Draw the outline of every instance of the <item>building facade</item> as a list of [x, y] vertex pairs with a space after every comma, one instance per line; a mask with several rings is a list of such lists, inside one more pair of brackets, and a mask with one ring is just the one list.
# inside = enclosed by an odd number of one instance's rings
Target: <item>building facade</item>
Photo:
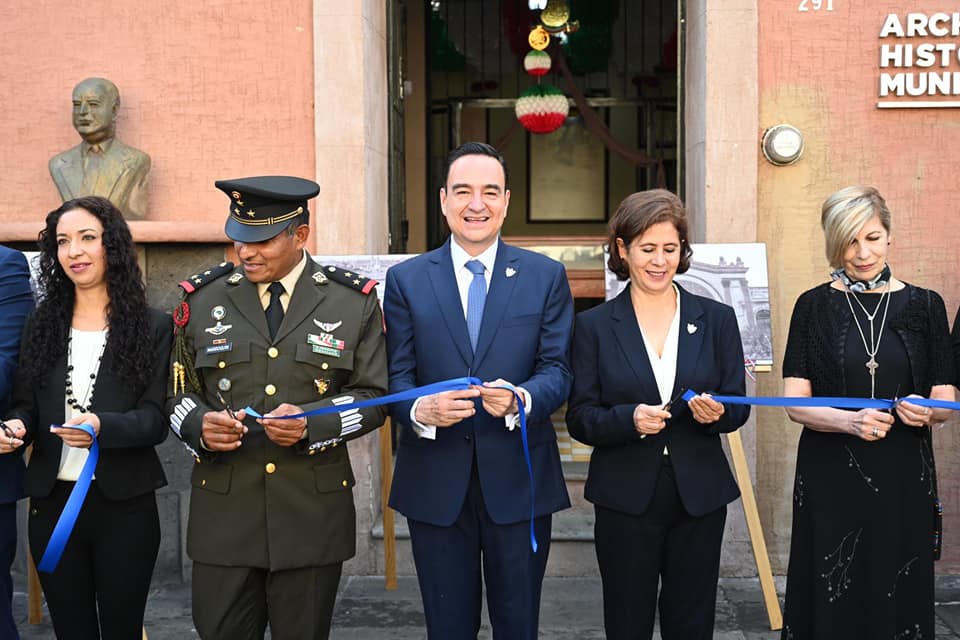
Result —
[[[12, 95], [7, 107], [13, 143], [0, 159], [0, 242], [30, 250], [45, 214], [60, 203], [46, 161], [79, 142], [70, 122], [70, 89], [86, 76], [106, 76], [121, 89], [118, 137], [152, 155], [147, 217], [133, 223], [153, 305], [172, 308], [179, 279], [233, 254], [222, 229], [227, 203], [213, 180], [270, 173], [314, 177], [322, 187], [313, 207], [312, 252], [325, 255], [424, 251], [444, 239], [437, 201], [438, 161], [455, 142], [479, 138], [499, 145], [511, 164], [513, 197], [504, 233], [515, 242], [569, 253], [568, 272], [581, 309], [602, 297], [602, 259], [596, 259], [606, 219], [626, 193], [661, 183], [682, 193], [690, 211], [694, 242], [764, 242], [767, 247], [769, 298], [759, 300], [741, 283], [734, 292], [753, 320], [771, 321], [773, 369], [757, 374], [757, 393], [779, 395], [782, 355], [793, 302], [800, 293], [827, 278], [818, 206], [829, 193], [849, 184], [873, 184], [884, 194], [895, 216], [891, 260], [896, 277], [941, 292], [952, 318], [960, 299], [955, 163], [960, 159], [960, 14], [946, 2], [900, 3], [889, 0], [724, 0], [617, 0], [567, 3], [583, 34], [609, 48], [599, 58], [574, 47], [576, 32], [564, 48], [573, 84], [557, 69], [541, 80], [582, 96], [561, 131], [541, 139], [517, 128], [512, 106], [520, 91], [536, 82], [523, 72], [524, 35], [536, 21], [525, 0], [237, 0], [197, 3], [176, 0], [137, 4], [47, 2], [27, 10], [0, 9], [0, 56]], [[794, 462], [799, 429], [780, 410], [759, 409], [744, 433], [774, 573], [785, 572], [789, 544]], [[357, 478], [358, 554], [345, 570], [363, 574], [381, 573], [379, 448], [375, 436], [350, 444]], [[157, 579], [178, 580], [190, 576], [183, 548], [191, 459], [172, 440], [161, 448], [170, 484], [160, 495], [164, 533]], [[960, 460], [953, 427], [935, 433], [945, 524], [943, 574], [960, 570]], [[793, 126], [803, 138], [802, 156], [790, 165], [772, 164], [760, 150], [764, 132], [780, 123]], [[731, 512], [724, 572], [748, 576], [754, 569], [742, 517]], [[598, 144], [596, 131], [584, 124], [593, 112], [613, 140]], [[553, 571], [585, 572], [560, 558]], [[570, 468], [571, 491], [579, 491], [577, 468]]]

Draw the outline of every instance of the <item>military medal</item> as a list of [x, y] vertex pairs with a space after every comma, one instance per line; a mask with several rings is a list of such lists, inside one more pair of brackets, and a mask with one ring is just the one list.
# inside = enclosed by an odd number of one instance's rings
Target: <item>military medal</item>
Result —
[[321, 395], [325, 394], [327, 392], [329, 385], [328, 381], [324, 379], [315, 379], [314, 382], [315, 388], [318, 394]]
[[226, 312], [225, 308], [221, 305], [216, 305], [211, 311], [211, 316], [214, 320], [218, 321], [222, 320], [225, 316]]

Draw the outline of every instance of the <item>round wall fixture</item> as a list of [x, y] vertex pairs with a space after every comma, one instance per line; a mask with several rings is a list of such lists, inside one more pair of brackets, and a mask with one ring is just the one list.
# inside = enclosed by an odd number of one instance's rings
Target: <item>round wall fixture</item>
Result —
[[804, 147], [803, 136], [797, 128], [787, 124], [779, 124], [765, 130], [761, 140], [761, 147], [764, 157], [771, 163], [778, 166], [790, 165], [795, 162], [801, 157]]

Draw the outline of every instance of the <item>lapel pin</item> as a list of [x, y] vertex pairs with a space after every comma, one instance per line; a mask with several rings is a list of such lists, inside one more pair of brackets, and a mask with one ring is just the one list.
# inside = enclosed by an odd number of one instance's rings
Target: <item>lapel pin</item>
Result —
[[686, 329], [687, 327], [688, 334], [693, 334], [696, 332], [698, 327], [694, 324], [692, 323], [688, 323]]
[[513, 268], [508, 266], [505, 270], [505, 274], [507, 278], [511, 278], [512, 277], [517, 273], [516, 269]]

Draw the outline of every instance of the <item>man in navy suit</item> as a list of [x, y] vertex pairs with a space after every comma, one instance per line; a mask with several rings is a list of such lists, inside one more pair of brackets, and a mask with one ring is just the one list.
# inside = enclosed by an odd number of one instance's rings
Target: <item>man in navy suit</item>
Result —
[[[387, 272], [384, 304], [391, 393], [446, 379], [470, 375], [485, 381], [483, 386], [437, 394], [393, 406], [393, 418], [401, 429], [390, 506], [407, 516], [430, 639], [445, 640], [476, 638], [480, 625], [482, 581], [486, 583], [488, 609], [495, 636], [517, 640], [537, 638], [541, 586], [549, 550], [552, 513], [570, 506], [550, 415], [565, 402], [572, 382], [567, 355], [573, 319], [572, 298], [563, 266], [554, 260], [503, 243], [499, 236], [509, 203], [506, 166], [500, 154], [490, 145], [472, 142], [450, 152], [439, 199], [452, 236], [442, 247], [395, 266]], [[520, 409], [526, 413], [533, 478], [531, 485], [517, 421]], [[524, 400], [522, 410], [511, 391], [495, 387], [505, 382], [515, 385]], [[539, 550], [532, 551], [531, 518]]]
[[[13, 391], [15, 371], [18, 359], [20, 338], [26, 317], [32, 311], [34, 303], [28, 266], [24, 254], [0, 245], [0, 415], [4, 415]], [[12, 614], [12, 584], [10, 569], [16, 553], [17, 540], [16, 501], [23, 496], [22, 481], [24, 466], [21, 454], [0, 456], [0, 637], [15, 639], [19, 637]], [[9, 436], [0, 432], [0, 438]]]

